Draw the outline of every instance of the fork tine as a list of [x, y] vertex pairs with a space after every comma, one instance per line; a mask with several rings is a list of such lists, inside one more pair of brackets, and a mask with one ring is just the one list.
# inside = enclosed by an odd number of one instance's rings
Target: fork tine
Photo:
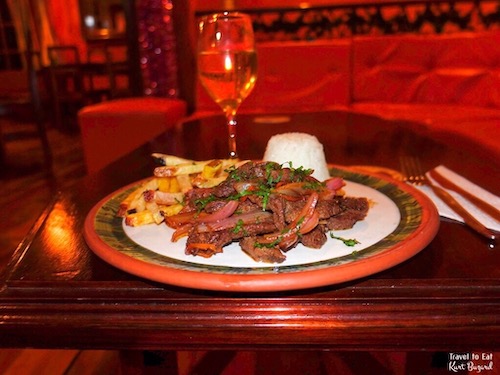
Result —
[[405, 181], [412, 182], [413, 179], [412, 178], [413, 175], [409, 160], [409, 157], [401, 157], [400, 160], [400, 167], [402, 172], [405, 177]]
[[425, 172], [422, 167], [419, 159], [413, 156], [412, 160], [414, 169], [414, 178], [416, 183], [421, 185], [421, 184], [425, 184], [426, 180]]
[[407, 181], [413, 184], [420, 185], [424, 184], [426, 180], [425, 173], [422, 168], [421, 164], [418, 158], [414, 157], [402, 157], [400, 160], [401, 169], [406, 178]]

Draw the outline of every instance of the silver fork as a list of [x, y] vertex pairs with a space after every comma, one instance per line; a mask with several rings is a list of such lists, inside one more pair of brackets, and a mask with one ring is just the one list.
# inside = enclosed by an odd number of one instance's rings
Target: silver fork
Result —
[[483, 236], [491, 240], [496, 240], [496, 234], [487, 228], [473, 216], [451, 195], [441, 187], [434, 184], [427, 178], [418, 158], [414, 157], [402, 157], [400, 160], [401, 169], [405, 177], [405, 181], [415, 185], [425, 185], [430, 187], [436, 195], [461, 217], [463, 218], [465, 224]]

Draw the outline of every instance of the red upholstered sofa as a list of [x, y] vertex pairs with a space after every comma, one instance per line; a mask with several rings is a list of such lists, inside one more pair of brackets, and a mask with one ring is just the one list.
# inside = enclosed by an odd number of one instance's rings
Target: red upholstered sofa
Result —
[[154, 138], [175, 125], [186, 115], [186, 104], [183, 100], [148, 97], [138, 97], [136, 98], [127, 98], [107, 101], [82, 108], [78, 113], [78, 121], [80, 129], [85, 164], [88, 173], [96, 172], [136, 148]]
[[385, 37], [358, 38], [353, 41], [353, 74], [351, 107], [355, 110], [391, 118], [402, 118], [422, 122], [427, 126], [473, 138], [485, 147], [500, 153], [500, 31], [484, 33], [461, 33], [437, 36], [420, 36], [412, 35]]
[[[441, 131], [446, 138], [455, 135], [465, 136], [477, 141], [478, 145], [493, 152], [493, 157], [500, 157], [500, 29], [499, 31], [424, 35], [406, 34], [387, 36], [364, 36], [308, 42], [263, 42], [258, 44], [259, 74], [255, 88], [241, 107], [240, 112], [287, 112], [338, 109], [352, 110], [386, 118], [412, 120]], [[169, 105], [145, 98], [142, 105], [128, 103], [104, 104], [113, 108], [99, 106], [82, 110], [79, 114], [87, 165], [90, 172], [97, 170], [182, 119], [186, 119], [186, 107], [180, 100], [168, 101]], [[195, 117], [221, 112], [199, 84], [196, 90], [195, 111], [188, 116]], [[110, 140], [119, 136], [123, 139], [118, 148]], [[110, 129], [103, 132], [103, 123]], [[116, 121], [125, 122], [120, 127]]]
[[[425, 126], [474, 139], [482, 146], [500, 155], [500, 30], [480, 33], [465, 32], [443, 35], [424, 35], [406, 34], [387, 36], [360, 36], [347, 39], [337, 39], [312, 42], [266, 42], [258, 45], [259, 73], [256, 87], [241, 107], [241, 112], [280, 111], [309, 111], [342, 108], [393, 119], [417, 120]], [[196, 115], [219, 110], [200, 86], [198, 86]]]

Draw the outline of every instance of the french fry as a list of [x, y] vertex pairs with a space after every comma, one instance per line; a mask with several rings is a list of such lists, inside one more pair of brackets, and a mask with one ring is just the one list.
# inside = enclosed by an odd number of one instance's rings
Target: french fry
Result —
[[155, 153], [151, 156], [162, 165], [154, 169], [154, 177], [144, 183], [128, 195], [120, 204], [117, 216], [124, 217], [126, 225], [137, 226], [163, 222], [165, 217], [174, 215], [180, 212], [183, 207], [184, 194], [193, 188], [208, 188], [218, 185], [227, 178], [227, 169], [233, 166], [237, 166], [245, 162], [237, 159], [217, 159], [202, 161], [196, 161], [165, 154]]
[[158, 178], [158, 190], [164, 192], [169, 192], [170, 190], [171, 180], [174, 178], [165, 177], [161, 177], [163, 178]]
[[166, 166], [167, 166], [182, 164], [195, 162], [192, 160], [186, 159], [171, 155], [159, 153], [153, 153], [152, 156], [159, 164]]
[[197, 187], [200, 188], [208, 188], [216, 186], [222, 182], [228, 177], [226, 176], [217, 177], [209, 178], [204, 178], [200, 175], [199, 175], [192, 179], [192, 185]]
[[158, 182], [157, 179], [152, 179], [145, 183], [135, 191], [134, 197], [130, 203], [128, 210], [135, 210], [136, 212], [140, 212], [144, 210], [146, 201], [145, 202], [144, 192], [150, 190], [157, 190], [158, 186]]
[[177, 183], [178, 181], [180, 191], [184, 194], [191, 189], [192, 189], [191, 179], [189, 175], [181, 175], [177, 176]]
[[146, 211], [151, 212], [153, 219], [156, 224], [160, 224], [164, 221], [164, 217], [162, 213], [159, 205], [155, 202], [147, 202], [146, 205]]
[[169, 192], [155, 191], [153, 199], [156, 204], [165, 205], [172, 205], [180, 203], [183, 201], [184, 195], [182, 192], [170, 193]]
[[202, 170], [201, 175], [203, 178], [207, 179], [215, 177], [221, 170], [222, 165], [222, 161], [220, 160], [212, 160], [212, 161], [205, 165]]
[[125, 224], [129, 226], [140, 226], [155, 223], [154, 216], [152, 212], [147, 210], [144, 210], [144, 211], [132, 213], [133, 214], [128, 214], [125, 218]]
[[184, 206], [183, 205], [179, 203], [180, 204], [177, 204], [169, 206], [161, 206], [160, 208], [164, 215], [165, 216], [172, 216], [177, 214], [181, 211]]
[[156, 190], [158, 186], [158, 182], [156, 178], [147, 181], [140, 186], [129, 194], [120, 204], [117, 216], [124, 217], [128, 211], [133, 210], [139, 211], [143, 209], [144, 199], [142, 195], [145, 190]]
[[211, 161], [204, 161], [202, 162], [193, 162], [175, 165], [167, 166], [156, 167], [154, 170], [154, 175], [157, 177], [167, 177], [184, 175], [188, 175], [202, 172], [205, 165]]
[[172, 178], [171, 179], [169, 188], [169, 192], [172, 193], [176, 193], [181, 192], [181, 190], [179, 184], [179, 183], [176, 177]]

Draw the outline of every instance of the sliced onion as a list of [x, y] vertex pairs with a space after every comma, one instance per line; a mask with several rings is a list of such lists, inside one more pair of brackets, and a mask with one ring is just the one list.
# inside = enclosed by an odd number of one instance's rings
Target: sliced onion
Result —
[[335, 192], [335, 191], [339, 190], [343, 187], [345, 186], [345, 181], [340, 177], [333, 177], [324, 181], [325, 184], [327, 188], [328, 189]]
[[173, 242], [177, 242], [180, 238], [187, 236], [192, 228], [193, 228], [193, 224], [191, 223], [187, 223], [177, 228], [172, 235], [171, 241]]
[[238, 201], [232, 200], [227, 203], [221, 208], [214, 213], [201, 216], [201, 215], [195, 218], [195, 222], [199, 223], [200, 222], [206, 223], [207, 222], [215, 222], [226, 218], [232, 215], [238, 207], [239, 203]]
[[290, 194], [284, 193], [279, 193], [279, 197], [280, 196], [284, 199], [288, 201], [294, 202], [300, 200], [302, 197], [303, 196]]
[[305, 234], [311, 231], [318, 225], [319, 221], [319, 215], [317, 211], [315, 210], [309, 219], [301, 225], [300, 230], [299, 228], [299, 233], [304, 234]]
[[188, 223], [193, 222], [194, 222], [196, 217], [206, 215], [206, 214], [193, 211], [194, 212], [190, 212], [180, 213], [175, 215], [169, 216], [165, 218], [165, 221], [167, 225], [173, 228], [177, 228]]
[[326, 201], [329, 200], [333, 199], [336, 195], [336, 191], [333, 191], [329, 189], [325, 188], [319, 194], [320, 200]]
[[173, 228], [177, 228], [185, 224], [190, 223], [212, 222], [222, 220], [232, 215], [235, 211], [239, 204], [239, 201], [230, 201], [221, 208], [215, 212], [211, 214], [202, 213], [194, 212], [186, 213], [182, 213], [175, 215], [170, 216], [166, 218], [166, 224]]
[[[309, 220], [313, 214], [317, 203], [319, 199], [319, 196], [317, 192], [313, 192], [308, 198], [304, 206], [296, 218], [290, 225], [291, 229], [295, 227], [300, 226]], [[299, 222], [301, 223], [299, 226]]]
[[264, 221], [272, 217], [272, 213], [259, 210], [254, 211], [239, 215], [235, 215], [219, 221], [215, 222], [207, 222], [199, 223], [195, 228], [196, 232], [218, 231], [233, 228], [240, 224], [244, 225], [249, 224], [255, 224], [260, 221]]
[[309, 194], [313, 190], [305, 188], [310, 185], [311, 187], [310, 182], [293, 182], [291, 183], [285, 184], [278, 187], [274, 190], [275, 192], [282, 193], [289, 193], [295, 195], [304, 195]]
[[208, 258], [215, 254], [223, 252], [222, 251], [222, 249], [214, 244], [210, 243], [189, 243], [186, 247], [186, 253], [190, 253], [190, 251], [194, 250], [198, 250], [195, 255], [201, 256], [207, 258]]
[[283, 238], [278, 245], [281, 250], [286, 250], [291, 248], [297, 243], [299, 238], [297, 234], [295, 233], [292, 234]]
[[282, 250], [287, 249], [294, 245], [298, 238], [297, 232], [304, 234], [315, 228], [319, 220], [319, 216], [315, 210], [319, 197], [318, 192], [313, 192], [308, 198], [304, 206], [294, 221], [285, 227], [282, 231], [269, 234], [263, 236], [263, 243], [270, 243], [279, 239], [280, 241], [278, 245]]
[[258, 183], [247, 181], [243, 182], [238, 182], [234, 183], [234, 189], [239, 193], [245, 192], [248, 191], [257, 190], [260, 188], [259, 187]]
[[279, 240], [279, 243], [275, 244], [282, 250], [285, 250], [290, 248], [298, 241], [298, 237], [297, 233], [291, 230], [285, 231], [285, 230], [281, 232], [277, 232], [270, 234], [263, 235], [258, 241], [258, 243], [265, 245], [271, 244]]

